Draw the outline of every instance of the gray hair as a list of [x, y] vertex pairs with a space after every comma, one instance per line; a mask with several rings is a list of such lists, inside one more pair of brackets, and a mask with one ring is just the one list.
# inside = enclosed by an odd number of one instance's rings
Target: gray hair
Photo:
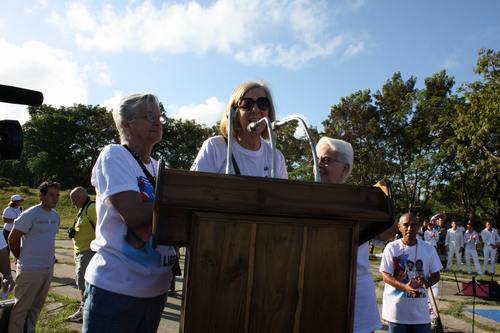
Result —
[[85, 194], [83, 195], [88, 196], [88, 192], [86, 188], [81, 186], [77, 186], [79, 187], [75, 187], [70, 193], [70, 197], [71, 197], [75, 194], [78, 193]]
[[150, 93], [146, 93], [144, 94], [133, 94], [123, 97], [119, 103], [118, 107], [114, 108], [112, 113], [115, 124], [120, 136], [121, 141], [127, 140], [126, 134], [123, 127], [123, 120], [129, 121], [133, 120], [141, 109], [150, 107], [152, 105], [156, 105], [159, 109], [159, 103], [158, 99], [154, 94]]
[[408, 219], [410, 221], [416, 221], [415, 217], [412, 213], [408, 212], [400, 216], [398, 223], [399, 224], [401, 224], [404, 220]]
[[329, 137], [323, 136], [318, 142], [316, 146], [316, 152], [318, 152], [319, 148], [326, 145], [333, 151], [337, 152], [339, 154], [339, 158], [343, 160], [343, 162], [349, 165], [349, 172], [345, 178], [347, 179], [350, 175], [352, 171], [354, 154], [352, 146], [350, 143], [343, 140], [338, 139], [334, 139]]

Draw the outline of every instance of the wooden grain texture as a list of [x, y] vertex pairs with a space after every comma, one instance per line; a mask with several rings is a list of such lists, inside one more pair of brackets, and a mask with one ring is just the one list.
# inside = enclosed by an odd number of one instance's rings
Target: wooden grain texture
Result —
[[264, 332], [291, 332], [293, 327], [295, 311], [298, 304], [298, 289], [299, 267], [304, 228], [296, 223], [285, 224], [286, 220], [279, 223], [258, 224], [257, 229], [254, 279], [249, 332], [259, 333]]
[[351, 332], [353, 319], [355, 275], [357, 247], [352, 248], [351, 245], [357, 241], [357, 229], [346, 226], [339, 226], [335, 228], [315, 225], [308, 226], [307, 255], [306, 253], [304, 291], [301, 321], [301, 332]]
[[357, 231], [356, 225], [313, 219], [252, 216], [216, 213], [195, 213], [192, 229], [192, 245], [189, 252], [181, 325], [181, 331], [185, 333], [200, 332], [253, 332], [257, 333], [304, 332], [326, 332], [333, 328], [342, 327], [342, 332], [348, 332], [352, 324], [352, 301], [355, 270], [356, 247], [352, 247]]
[[249, 251], [250, 247], [252, 225], [221, 214], [207, 216], [195, 214], [193, 222], [193, 235], [192, 246], [190, 251], [188, 281], [185, 301], [183, 305], [183, 315], [182, 330], [187, 333], [196, 332], [244, 332], [245, 314], [247, 307], [246, 294], [248, 279]]
[[[288, 216], [334, 220], [341, 219], [348, 223], [359, 222], [360, 244], [390, 227], [393, 223], [392, 198], [387, 197], [381, 189], [375, 187], [316, 183], [287, 180], [217, 174], [167, 169], [160, 175], [162, 187], [157, 196], [158, 207], [155, 211], [157, 224], [158, 244], [189, 245], [189, 226], [181, 227], [185, 217], [182, 212], [198, 211], [235, 213], [271, 216]], [[178, 231], [172, 234], [172, 230]]]

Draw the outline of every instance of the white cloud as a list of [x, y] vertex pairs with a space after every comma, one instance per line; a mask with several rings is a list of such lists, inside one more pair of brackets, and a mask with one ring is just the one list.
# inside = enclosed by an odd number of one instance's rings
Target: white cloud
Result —
[[344, 53], [345, 56], [350, 57], [351, 57], [360, 53], [364, 51], [365, 47], [365, 45], [363, 41], [358, 41], [351, 44], [349, 44]]
[[304, 130], [302, 122], [296, 119], [295, 120], [289, 121], [290, 119], [295, 118], [300, 118], [304, 121], [305, 125], [305, 126], [309, 127], [310, 125], [306, 116], [302, 114], [291, 114], [277, 120], [280, 121], [284, 121], [288, 124], [293, 125], [298, 125], [294, 133], [294, 137], [298, 139], [303, 139], [307, 138], [305, 130]]
[[101, 105], [102, 106], [106, 107], [107, 109], [111, 111], [113, 108], [117, 107], [121, 99], [125, 96], [123, 92], [121, 91], [115, 90], [113, 93], [113, 95], [104, 101]]
[[[77, 45], [82, 48], [107, 52], [118, 52], [127, 51], [148, 53], [161, 52], [176, 54], [192, 52], [200, 54], [213, 51], [231, 56], [246, 64], [275, 65], [290, 68], [297, 68], [316, 58], [328, 57], [340, 52], [344, 49], [350, 48], [349, 52], [361, 52], [359, 41], [345, 38], [345, 31], [334, 36], [329, 33], [328, 28], [337, 11], [328, 7], [328, 2], [324, 0], [218, 0], [207, 5], [195, 1], [164, 4], [158, 5], [151, 1], [131, 1], [123, 8], [118, 9], [109, 4], [102, 6], [99, 10], [93, 11], [83, 2], [70, 4], [63, 13], [53, 12], [49, 20], [63, 31], [72, 34]], [[356, 50], [348, 45], [359, 45]]]
[[108, 67], [106, 63], [100, 62], [96, 62], [90, 65], [86, 65], [84, 68], [85, 73], [88, 77], [92, 78], [93, 81], [99, 85], [106, 86], [110, 86], [112, 81], [112, 74]]
[[[77, 62], [73, 60], [71, 54], [63, 50], [52, 48], [41, 42], [33, 41], [27, 41], [20, 45], [12, 44], [5, 40], [0, 38], [0, 73], [1, 83], [41, 91], [44, 96], [44, 103], [59, 106], [63, 105], [67, 106], [76, 103], [86, 103], [88, 93], [84, 77], [80, 68]], [[9, 107], [14, 116], [19, 120], [26, 121], [28, 117], [24, 107], [21, 109]], [[1, 108], [6, 105], [2, 103]]]
[[221, 117], [226, 103], [218, 100], [216, 97], [210, 97], [203, 103], [199, 104], [195, 104], [183, 106], [169, 105], [166, 110], [168, 116], [178, 119], [190, 120], [194, 120], [199, 123], [204, 125], [211, 126], [215, 124]]

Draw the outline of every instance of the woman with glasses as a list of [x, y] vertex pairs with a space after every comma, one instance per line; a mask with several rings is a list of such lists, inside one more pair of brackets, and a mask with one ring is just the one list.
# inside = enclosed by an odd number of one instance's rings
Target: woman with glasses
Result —
[[[355, 299], [354, 322], [353, 332], [358, 333], [367, 333], [375, 331], [381, 327], [376, 298], [374, 280], [370, 270], [368, 242], [359, 245], [357, 257]], [[319, 170], [321, 182], [326, 183], [341, 184], [345, 183], [353, 170], [354, 152], [351, 144], [345, 141], [326, 137], [322, 137], [318, 142], [316, 146], [316, 151], [319, 161]]]
[[[270, 177], [272, 165], [272, 150], [270, 145], [265, 139], [269, 138], [266, 123], [262, 124], [253, 131], [248, 128], [249, 124], [257, 121], [266, 116], [271, 122], [275, 120], [275, 110], [270, 90], [263, 82], [247, 82], [238, 86], [232, 94], [221, 119], [219, 130], [221, 135], [209, 138], [203, 144], [190, 170], [219, 173], [225, 173], [228, 136], [228, 119], [231, 109], [237, 109], [233, 123], [232, 158], [233, 168], [236, 174], [263, 177]], [[285, 161], [282, 152], [276, 151], [276, 177], [285, 179], [288, 177]]]
[[151, 236], [155, 179], [159, 165], [151, 156], [152, 149], [162, 138], [164, 119], [161, 114], [157, 97], [152, 94], [133, 94], [123, 98], [117, 108], [113, 110], [113, 117], [120, 136], [121, 144], [112, 144], [105, 147], [101, 152], [92, 170], [91, 181], [96, 190], [96, 208], [97, 214], [96, 237], [91, 244], [91, 249], [96, 252], [89, 264], [85, 274], [86, 286], [83, 322], [83, 332], [156, 332], [160, 321], [172, 275], [172, 266], [176, 258], [175, 248], [168, 246], [152, 247]]

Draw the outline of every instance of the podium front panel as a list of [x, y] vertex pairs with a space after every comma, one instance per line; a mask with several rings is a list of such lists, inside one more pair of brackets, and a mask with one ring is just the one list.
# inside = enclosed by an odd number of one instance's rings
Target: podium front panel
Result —
[[182, 308], [181, 332], [330, 332], [334, 331], [347, 332], [352, 330], [355, 274], [357, 248], [351, 245], [357, 243], [357, 224], [314, 219], [273, 217], [265, 216], [194, 212], [191, 227], [191, 243], [187, 260], [185, 290]]

